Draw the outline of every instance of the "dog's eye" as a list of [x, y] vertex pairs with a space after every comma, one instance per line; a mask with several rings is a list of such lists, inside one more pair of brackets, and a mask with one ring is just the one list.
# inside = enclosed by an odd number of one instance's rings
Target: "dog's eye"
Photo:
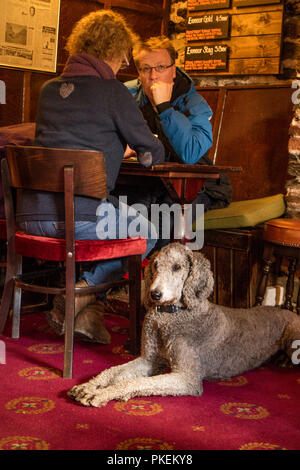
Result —
[[175, 263], [172, 267], [172, 271], [175, 271], [173, 272], [180, 270], [181, 268], [181, 266], [180, 265], [176, 263], [176, 265]]

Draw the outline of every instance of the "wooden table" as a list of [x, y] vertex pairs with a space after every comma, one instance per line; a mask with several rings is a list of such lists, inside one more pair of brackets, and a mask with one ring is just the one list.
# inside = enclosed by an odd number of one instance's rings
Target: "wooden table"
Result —
[[240, 173], [243, 169], [239, 167], [204, 165], [195, 164], [191, 165], [171, 162], [167, 162], [147, 168], [142, 167], [137, 161], [125, 161], [122, 164], [120, 169], [118, 183], [123, 184], [129, 184], [135, 187], [140, 185], [144, 186], [146, 179], [151, 178], [159, 177], [163, 183], [173, 201], [181, 205], [181, 220], [176, 233], [174, 231], [174, 238], [180, 240], [183, 244], [187, 240], [186, 236], [190, 233], [189, 227], [190, 223], [186, 221], [184, 214], [185, 209], [184, 205], [193, 201], [199, 191], [207, 178], [211, 178], [215, 179], [219, 178], [220, 173]]
[[[194, 198], [207, 178], [211, 178], [218, 179], [221, 172], [226, 173], [238, 173], [242, 172], [242, 168], [238, 167], [203, 165], [198, 164], [190, 165], [172, 162], [167, 162], [147, 168], [142, 167], [137, 161], [124, 160], [121, 166], [118, 182], [130, 184], [132, 180], [133, 185], [142, 184], [144, 177], [159, 177], [165, 186], [173, 201], [182, 204], [191, 202]], [[137, 177], [143, 177], [142, 180], [138, 180]]]

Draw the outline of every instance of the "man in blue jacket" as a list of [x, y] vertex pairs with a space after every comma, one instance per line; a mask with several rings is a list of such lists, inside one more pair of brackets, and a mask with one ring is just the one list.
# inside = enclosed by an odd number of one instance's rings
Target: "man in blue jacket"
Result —
[[191, 79], [187, 74], [175, 66], [176, 52], [170, 40], [166, 38], [155, 37], [141, 44], [132, 51], [139, 75], [138, 79], [124, 83], [136, 100], [153, 133], [157, 134], [167, 150], [167, 160], [171, 161], [175, 160], [187, 164], [196, 164], [212, 145], [212, 130], [210, 120], [212, 116], [212, 112], [203, 97], [197, 92]]
[[[157, 135], [165, 148], [165, 160], [180, 162], [186, 164], [213, 164], [206, 155], [213, 142], [211, 122], [212, 112], [206, 101], [196, 90], [192, 80], [185, 72], [175, 66], [176, 51], [170, 40], [164, 37], [153, 37], [144, 42], [137, 45], [133, 50], [133, 56], [139, 75], [138, 79], [127, 82], [125, 84], [137, 102], [153, 134]], [[230, 203], [231, 197], [231, 189], [228, 179], [223, 175], [222, 181], [207, 181], [204, 187], [193, 202], [194, 210], [196, 204], [203, 204], [205, 211], [209, 209], [224, 207]], [[154, 188], [150, 190], [134, 188], [134, 195], [132, 199], [130, 188], [127, 192], [129, 203], [140, 202], [146, 204], [166, 202], [172, 204], [171, 200], [162, 184], [158, 180]]]

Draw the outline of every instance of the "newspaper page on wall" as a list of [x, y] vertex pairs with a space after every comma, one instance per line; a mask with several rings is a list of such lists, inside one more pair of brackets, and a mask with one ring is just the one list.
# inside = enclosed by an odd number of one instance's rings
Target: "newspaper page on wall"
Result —
[[0, 0], [0, 65], [11, 67], [17, 67], [41, 71], [56, 72], [58, 32], [59, 24], [60, 0]]

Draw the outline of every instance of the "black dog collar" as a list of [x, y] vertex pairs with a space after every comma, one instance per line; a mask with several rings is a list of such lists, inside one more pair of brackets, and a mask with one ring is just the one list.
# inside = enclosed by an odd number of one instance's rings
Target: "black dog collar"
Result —
[[177, 306], [173, 305], [158, 305], [160, 306], [156, 306], [157, 313], [158, 312], [174, 313], [176, 312], [183, 309], [182, 308], [182, 307]]

